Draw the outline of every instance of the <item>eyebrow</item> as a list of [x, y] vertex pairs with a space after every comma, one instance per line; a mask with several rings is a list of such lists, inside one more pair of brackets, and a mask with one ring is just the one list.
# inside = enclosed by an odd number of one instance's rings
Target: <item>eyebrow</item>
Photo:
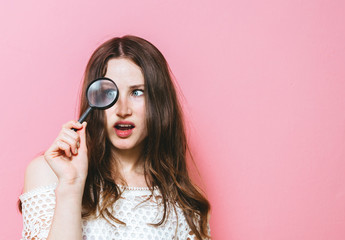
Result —
[[132, 85], [128, 87], [131, 89], [140, 88], [140, 87], [144, 87], [144, 84], [140, 84], [136, 85]]

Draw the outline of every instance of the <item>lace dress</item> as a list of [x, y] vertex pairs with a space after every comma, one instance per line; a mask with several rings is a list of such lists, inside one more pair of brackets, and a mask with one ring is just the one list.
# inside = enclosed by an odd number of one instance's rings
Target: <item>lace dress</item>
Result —
[[[113, 205], [114, 216], [118, 219], [126, 223], [126, 225], [112, 223], [116, 226], [111, 225], [103, 218], [98, 218], [82, 221], [82, 232], [83, 240], [131, 240], [135, 239], [146, 240], [159, 240], [163, 239], [190, 240], [196, 239], [192, 233], [186, 221], [181, 209], [177, 207], [175, 212], [171, 211], [165, 223], [157, 227], [152, 226], [147, 223], [157, 223], [161, 219], [163, 212], [163, 206], [160, 205], [161, 196], [158, 189], [154, 189], [153, 196], [150, 200], [145, 201], [151, 194], [150, 188], [120, 187], [123, 192], [120, 199]], [[38, 188], [23, 194], [19, 197], [22, 203], [23, 226], [22, 239], [29, 239], [42, 240], [47, 238], [54, 213], [55, 203], [55, 189], [57, 184], [47, 186]]]

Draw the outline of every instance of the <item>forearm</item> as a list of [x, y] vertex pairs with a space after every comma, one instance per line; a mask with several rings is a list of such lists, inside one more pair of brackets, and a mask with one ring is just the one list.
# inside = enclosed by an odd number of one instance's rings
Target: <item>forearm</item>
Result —
[[48, 237], [49, 240], [75, 240], [82, 239], [82, 227], [81, 218], [82, 202], [82, 198], [84, 186], [83, 184], [59, 184], [55, 190], [56, 200], [56, 204], [54, 214], [50, 231]]

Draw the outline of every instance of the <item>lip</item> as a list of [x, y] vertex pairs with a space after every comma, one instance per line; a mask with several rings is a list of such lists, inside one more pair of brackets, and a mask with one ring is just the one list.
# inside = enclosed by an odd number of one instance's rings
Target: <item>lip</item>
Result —
[[[127, 121], [119, 121], [115, 123], [113, 127], [114, 127], [115, 132], [117, 136], [121, 138], [125, 138], [129, 137], [132, 133], [134, 128], [135, 128], [135, 124], [133, 122]], [[116, 128], [117, 125], [121, 125], [119, 124], [124, 125], [131, 125], [134, 127], [129, 129], [123, 130]]]

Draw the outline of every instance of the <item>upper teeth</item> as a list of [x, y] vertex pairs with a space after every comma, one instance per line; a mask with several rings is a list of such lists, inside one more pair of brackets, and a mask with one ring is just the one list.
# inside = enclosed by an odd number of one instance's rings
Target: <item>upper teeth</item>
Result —
[[131, 125], [125, 124], [118, 124], [119, 127], [131, 127]]

